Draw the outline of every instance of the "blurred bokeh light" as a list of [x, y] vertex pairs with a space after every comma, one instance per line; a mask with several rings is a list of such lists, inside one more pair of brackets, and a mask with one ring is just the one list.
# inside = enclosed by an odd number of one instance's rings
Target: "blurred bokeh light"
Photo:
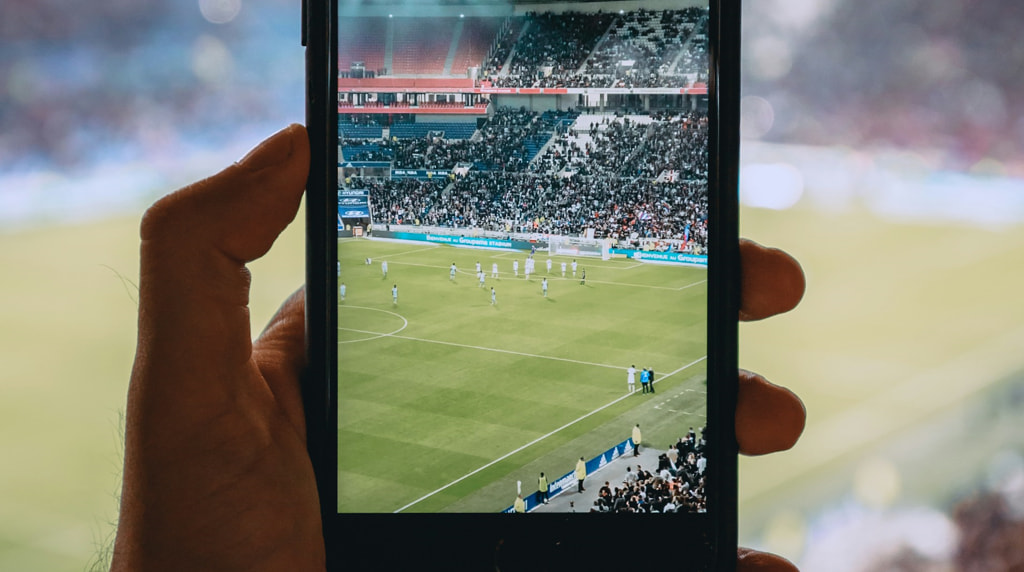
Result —
[[[794, 389], [807, 403], [809, 425], [793, 451], [741, 462], [741, 540], [791, 557], [806, 572], [970, 569], [981, 553], [997, 571], [1024, 564], [1004, 539], [1024, 536], [1024, 289], [1024, 47], [1024, 4], [959, 0], [867, 3], [850, 0], [762, 0], [744, 5], [742, 223], [744, 234], [797, 255], [808, 274], [808, 292], [800, 308], [788, 315], [741, 327], [742, 364]], [[99, 0], [85, 4], [63, 0], [8, 0], [0, 4], [0, 293], [0, 459], [0, 569], [60, 571], [102, 564], [116, 517], [120, 462], [120, 419], [134, 345], [138, 217], [154, 197], [222, 168], [267, 134], [303, 117], [303, 51], [299, 44], [299, 3], [294, 0]], [[267, 259], [254, 263], [253, 332], [302, 280], [302, 227], [294, 224]]]

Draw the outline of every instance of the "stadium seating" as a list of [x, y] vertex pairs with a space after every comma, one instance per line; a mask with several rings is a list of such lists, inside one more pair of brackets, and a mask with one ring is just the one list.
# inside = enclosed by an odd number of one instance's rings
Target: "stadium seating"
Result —
[[[522, 109], [501, 108], [479, 132], [478, 140], [429, 139], [422, 137], [381, 143], [376, 156], [393, 156], [395, 167], [452, 169], [457, 163], [471, 163], [473, 168], [466, 177], [418, 184], [397, 180], [372, 180], [371, 199], [377, 213], [392, 213], [384, 221], [399, 225], [411, 215], [423, 224], [437, 226], [471, 226], [487, 230], [577, 235], [592, 227], [597, 238], [614, 237], [624, 247], [637, 246], [645, 239], [672, 240], [695, 252], [706, 249], [707, 187], [707, 117], [699, 112], [626, 117], [582, 116], [574, 112], [549, 111], [539, 115]], [[393, 125], [391, 134], [402, 130], [441, 131], [444, 124], [420, 124]], [[352, 147], [371, 155], [369, 142], [353, 142]], [[547, 153], [533, 162], [535, 156], [550, 141]]]
[[430, 132], [442, 132], [445, 139], [469, 139], [477, 129], [475, 123], [441, 122], [431, 122], [429, 123], [397, 123], [391, 126], [390, 133], [392, 136], [401, 139], [406, 139], [423, 137], [427, 136]]
[[452, 18], [394, 18], [394, 25], [392, 74], [412, 74], [435, 75], [444, 73], [445, 64], [452, 41], [452, 30], [456, 20]]
[[383, 40], [386, 36], [387, 19], [379, 18], [360, 18], [344, 20], [339, 35], [338, 58], [339, 71], [344, 72], [348, 71], [353, 62], [363, 62], [366, 70], [378, 73], [385, 68], [385, 46]]
[[348, 138], [360, 138], [369, 139], [382, 137], [383, 131], [381, 125], [365, 124], [356, 124], [339, 121], [339, 129], [343, 137]]
[[452, 66], [449, 73], [455, 75], [464, 75], [468, 68], [474, 66], [482, 66], [487, 55], [496, 38], [503, 20], [499, 18], [465, 18], [461, 35], [459, 39]]

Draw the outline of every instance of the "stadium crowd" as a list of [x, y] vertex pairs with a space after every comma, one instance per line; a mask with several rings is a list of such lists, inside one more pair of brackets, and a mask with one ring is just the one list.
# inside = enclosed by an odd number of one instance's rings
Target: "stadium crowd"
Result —
[[343, 141], [344, 159], [351, 161], [394, 161], [394, 167], [413, 169], [449, 169], [460, 163], [474, 164], [475, 169], [517, 172], [525, 170], [532, 158], [528, 146], [538, 149], [548, 142], [554, 132], [553, 122], [558, 118], [572, 114], [555, 114], [550, 118], [519, 108], [502, 107], [496, 110], [494, 114], [472, 139], [446, 139], [442, 137], [429, 135], [423, 138], [386, 140], [350, 139]]
[[495, 52], [484, 66], [484, 76], [496, 87], [556, 87], [589, 88], [680, 87], [707, 80], [706, 42], [707, 9], [689, 8], [683, 10], [654, 11], [641, 9], [618, 14], [599, 12], [532, 13], [528, 15], [525, 30], [514, 45]]
[[599, 496], [589, 511], [596, 513], [669, 513], [680, 512], [695, 513], [706, 512], [705, 477], [707, 459], [703, 455], [706, 445], [703, 428], [699, 440], [691, 427], [688, 434], [670, 447], [668, 451], [659, 456], [659, 464], [655, 472], [647, 471], [639, 465], [628, 467], [620, 483], [613, 485], [607, 480], [599, 491]]
[[[546, 12], [529, 14], [526, 31], [515, 45], [512, 59], [499, 76], [499, 70], [505, 62], [494, 57], [485, 64], [486, 75], [491, 78], [493, 85], [501, 87], [563, 87], [581, 82], [576, 72], [615, 18], [609, 13], [600, 12], [594, 13], [568, 12], [558, 14]], [[538, 73], [545, 68], [550, 68], [550, 73]]]
[[370, 202], [375, 221], [391, 224], [413, 224], [436, 225], [437, 218], [436, 205], [443, 190], [448, 183], [447, 179], [400, 179], [352, 178], [347, 185], [351, 188], [370, 190]]
[[[667, 87], [687, 85], [691, 83], [688, 74], [702, 72], [706, 77], [707, 59], [703, 58], [703, 67], [696, 71], [689, 64], [697, 54], [690, 54], [689, 45], [695, 38], [695, 30], [706, 30], [706, 10], [693, 7], [682, 10], [653, 11], [642, 9], [623, 13], [610, 28], [604, 41], [599, 44], [586, 60], [585, 73], [592, 78], [600, 78], [604, 87], [630, 88]], [[678, 61], [685, 63], [682, 67], [677, 66]], [[694, 46], [699, 51], [699, 43]], [[626, 66], [622, 62], [632, 62]]]
[[350, 184], [370, 188], [375, 220], [392, 224], [413, 224], [494, 231], [578, 236], [593, 228], [595, 238], [612, 238], [624, 247], [637, 247], [653, 238], [681, 241], [688, 252], [705, 252], [707, 236], [707, 142], [706, 115], [696, 112], [635, 117], [607, 117], [558, 136], [532, 164], [527, 164], [523, 141], [538, 134], [552, 138], [542, 125], [551, 123], [526, 110], [503, 109], [473, 140], [446, 141], [439, 138], [381, 142], [375, 149], [352, 155], [363, 160], [393, 157], [396, 167], [447, 170], [462, 162], [476, 166], [465, 175], [431, 179], [355, 180]]

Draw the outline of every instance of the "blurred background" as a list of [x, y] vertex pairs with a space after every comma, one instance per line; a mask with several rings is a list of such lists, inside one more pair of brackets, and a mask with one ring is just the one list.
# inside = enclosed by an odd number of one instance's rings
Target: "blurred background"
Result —
[[[1017, 39], [1024, 22], [1024, 4], [960, 0], [869, 2], [849, 0], [757, 0], [744, 6], [741, 217], [742, 234], [793, 253], [804, 265], [809, 289], [799, 309], [769, 321], [741, 325], [741, 364], [797, 391], [807, 404], [808, 424], [802, 440], [787, 453], [740, 461], [741, 541], [788, 556], [805, 571], [1010, 570], [1024, 565], [1024, 152], [1024, 44]], [[134, 348], [139, 217], [152, 199], [230, 163], [268, 134], [305, 116], [298, 0], [96, 0], [87, 7], [65, 0], [7, 0], [0, 5], [0, 418], [0, 569], [61, 571], [103, 567], [116, 522], [124, 400]], [[303, 278], [303, 229], [296, 223], [253, 269], [252, 317], [254, 333]]]

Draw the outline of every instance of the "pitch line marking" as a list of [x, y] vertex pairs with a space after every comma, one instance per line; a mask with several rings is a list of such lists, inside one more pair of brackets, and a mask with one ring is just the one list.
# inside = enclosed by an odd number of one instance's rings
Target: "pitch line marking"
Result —
[[[559, 357], [533, 354], [498, 348], [492, 348], [446, 341], [391, 334], [381, 334], [377, 337], [390, 337], [400, 339], [460, 347], [522, 356], [543, 359], [568, 362], [579, 364], [625, 371], [626, 368], [620, 366], [590, 362]], [[366, 333], [379, 334], [379, 332], [363, 332]]]
[[698, 281], [681, 287], [676, 290], [682, 290], [707, 282], [706, 278]]
[[405, 251], [394, 254], [391, 254], [383, 256], [380, 258], [396, 257], [423, 251], [436, 249], [439, 246], [435, 245], [431, 246]]
[[342, 308], [348, 308], [369, 310], [386, 313], [397, 317], [403, 321], [403, 326], [389, 333], [384, 333], [347, 328], [339, 326], [338, 330], [370, 334], [375, 335], [373, 337], [354, 340], [338, 341], [339, 344], [346, 343], [351, 343], [368, 341], [396, 334], [404, 330], [408, 325], [408, 320], [398, 313], [386, 310], [376, 308], [350, 305], [346, 305]]
[[[399, 513], [414, 505], [435, 495], [468, 478], [496, 464], [557, 433], [630, 397], [632, 393], [627, 393], [622, 396], [592, 411], [581, 416], [546, 434], [508, 453], [437, 489], [417, 499], [394, 511], [394, 513]], [[662, 377], [661, 381], [705, 360], [707, 356], [705, 355], [685, 365]]]

